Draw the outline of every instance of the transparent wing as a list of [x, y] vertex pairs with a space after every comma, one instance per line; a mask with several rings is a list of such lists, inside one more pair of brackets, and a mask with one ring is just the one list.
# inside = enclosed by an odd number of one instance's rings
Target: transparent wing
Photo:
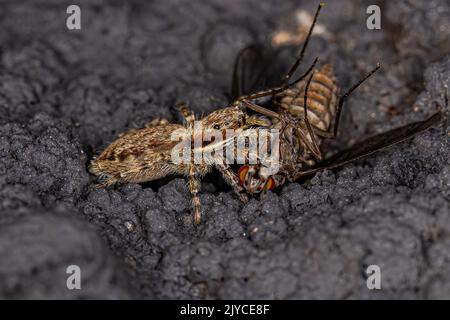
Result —
[[231, 97], [232, 101], [243, 95], [263, 89], [273, 85], [279, 85], [283, 74], [282, 68], [277, 58], [278, 52], [270, 47], [258, 44], [253, 44], [242, 49], [237, 56], [235, 61], [232, 82], [232, 88]]

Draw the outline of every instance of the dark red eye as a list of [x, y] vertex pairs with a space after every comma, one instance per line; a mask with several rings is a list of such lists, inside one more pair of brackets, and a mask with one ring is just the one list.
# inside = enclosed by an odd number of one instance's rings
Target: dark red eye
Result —
[[267, 190], [274, 190], [272, 189], [276, 188], [275, 180], [271, 177], [270, 176], [266, 183], [264, 188]]
[[239, 184], [244, 185], [245, 180], [247, 173], [249, 169], [249, 166], [247, 165], [243, 166], [241, 166], [238, 171]]

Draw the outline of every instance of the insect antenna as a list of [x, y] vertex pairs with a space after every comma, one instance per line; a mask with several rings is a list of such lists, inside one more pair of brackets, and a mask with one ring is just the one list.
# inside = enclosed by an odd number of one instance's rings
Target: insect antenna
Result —
[[318, 7], [315, 14], [312, 24], [309, 30], [306, 38], [299, 56], [298, 57], [287, 73], [284, 77], [282, 81], [282, 86], [286, 86], [303, 59], [304, 55], [315, 25], [320, 11], [321, 9], [324, 5], [324, 3], [319, 3]]

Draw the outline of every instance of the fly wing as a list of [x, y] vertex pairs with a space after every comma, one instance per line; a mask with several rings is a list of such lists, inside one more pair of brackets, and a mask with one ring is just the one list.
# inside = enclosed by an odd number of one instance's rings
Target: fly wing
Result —
[[271, 47], [258, 44], [252, 44], [242, 49], [237, 56], [235, 61], [232, 82], [232, 88], [231, 99], [233, 101], [243, 95], [251, 93], [268, 87], [272, 85], [279, 85], [282, 77], [281, 63], [277, 58], [279, 52], [271, 48]]
[[361, 142], [357, 143], [351, 147], [336, 154], [318, 163], [316, 166], [309, 170], [300, 172], [295, 176], [295, 181], [301, 177], [306, 176], [325, 169], [331, 169], [339, 167], [353, 161], [371, 154], [378, 151], [389, 147], [406, 140], [411, 137], [430, 128], [433, 125], [439, 122], [442, 118], [442, 112], [438, 111], [426, 120], [412, 123], [406, 125], [371, 137]]

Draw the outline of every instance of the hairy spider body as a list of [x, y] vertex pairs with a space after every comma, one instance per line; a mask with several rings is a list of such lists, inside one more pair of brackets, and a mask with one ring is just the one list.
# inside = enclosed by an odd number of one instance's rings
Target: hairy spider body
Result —
[[[107, 186], [117, 183], [139, 183], [151, 181], [173, 174], [180, 174], [188, 177], [188, 185], [194, 207], [193, 215], [195, 223], [200, 223], [201, 217], [199, 194], [200, 188], [200, 178], [214, 166], [221, 172], [225, 179], [234, 189], [242, 201], [248, 201], [234, 173], [224, 161], [219, 161], [195, 163], [191, 157], [187, 162], [174, 162], [172, 153], [175, 147], [180, 143], [190, 147], [192, 142], [197, 138], [193, 135], [203, 135], [204, 131], [211, 129], [223, 131], [232, 130], [236, 135], [256, 123], [251, 122], [257, 118], [248, 117], [239, 107], [228, 107], [219, 109], [199, 120], [201, 127], [205, 130], [197, 131], [194, 128], [195, 119], [186, 106], [182, 106], [181, 110], [186, 122], [185, 125], [169, 123], [164, 120], [145, 128], [131, 130], [121, 135], [102, 152], [97, 158], [93, 159], [90, 165], [90, 173], [107, 180], [99, 186]], [[219, 142], [212, 142], [188, 149], [194, 154], [205, 148], [222, 148], [233, 139]]]

